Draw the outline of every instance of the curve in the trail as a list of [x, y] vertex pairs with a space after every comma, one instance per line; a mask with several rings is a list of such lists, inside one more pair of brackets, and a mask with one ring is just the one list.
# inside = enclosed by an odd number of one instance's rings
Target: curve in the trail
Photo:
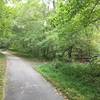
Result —
[[8, 53], [5, 53], [5, 54], [7, 57], [7, 83], [6, 87], [5, 100], [64, 100], [62, 96], [58, 94], [55, 88], [48, 82], [38, 73], [31, 67], [35, 65], [33, 65], [30, 63], [26, 61], [19, 57], [17, 57]]

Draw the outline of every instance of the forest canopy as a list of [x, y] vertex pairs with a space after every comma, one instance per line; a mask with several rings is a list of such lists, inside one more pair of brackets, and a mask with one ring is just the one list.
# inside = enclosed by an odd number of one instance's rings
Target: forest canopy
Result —
[[100, 21], [100, 1], [98, 0], [26, 0], [28, 1], [22, 0], [5, 0], [5, 2], [1, 1], [0, 2], [0, 47], [3, 48], [8, 48], [16, 50], [22, 52], [30, 54], [32, 56], [52, 60], [57, 58], [58, 59], [69, 62], [76, 61], [80, 61], [82, 62], [91, 60], [89, 59], [95, 55], [99, 55], [100, 51], [100, 29], [99, 25]]

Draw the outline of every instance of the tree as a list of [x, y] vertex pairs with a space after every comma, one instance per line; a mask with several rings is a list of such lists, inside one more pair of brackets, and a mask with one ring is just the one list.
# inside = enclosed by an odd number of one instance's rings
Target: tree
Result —
[[[83, 43], [82, 41], [81, 38], [82, 37], [84, 36], [86, 39], [88, 34], [90, 38], [91, 36], [92, 38], [92, 33], [93, 33], [91, 29], [90, 32], [86, 33], [85, 29], [86, 30], [90, 28], [88, 27], [91, 27], [91, 23], [93, 28], [97, 22], [98, 22], [100, 17], [99, 12], [99, 8], [98, 10], [99, 5], [99, 1], [97, 0], [92, 0], [94, 1], [88, 0], [90, 1], [85, 0], [82, 2], [79, 0], [72, 0], [70, 1], [68, 3], [68, 1], [64, 4], [61, 3], [59, 8], [58, 9], [57, 13], [50, 19], [51, 27], [56, 28], [57, 28], [59, 35], [60, 41], [66, 41], [64, 42], [63, 43], [63, 47], [62, 47], [65, 53], [67, 50], [68, 56], [69, 61], [72, 61], [72, 53], [74, 48], [80, 48], [84, 50], [84, 47], [78, 47], [81, 45], [84, 43], [85, 43], [85, 38]], [[87, 41], [85, 45], [86, 46], [91, 45], [90, 41], [87, 45]], [[87, 53], [86, 55], [88, 55]], [[79, 42], [80, 41], [82, 42]]]
[[[15, 49], [21, 52], [26, 52], [33, 56], [42, 57], [46, 58], [47, 59], [55, 59], [55, 58], [68, 61], [71, 62], [77, 60], [84, 61], [84, 59], [88, 59], [100, 50], [96, 49], [98, 48], [98, 44], [99, 44], [95, 37], [99, 37], [99, 31], [100, 29], [98, 28], [100, 15], [99, 13], [100, 11], [99, 5], [100, 1], [96, 0], [68, 0], [49, 0], [47, 3], [42, 0], [42, 2], [39, 1], [41, 0], [33, 0], [35, 1], [29, 0], [28, 2], [24, 3], [14, 0], [16, 1], [12, 3], [14, 3], [15, 7], [8, 7], [3, 5], [3, 7], [8, 8], [3, 11], [5, 12], [6, 10], [6, 15], [2, 16], [3, 22], [4, 23], [5, 18], [6, 20], [4, 27], [1, 23], [1, 25], [3, 28], [3, 33], [7, 33], [5, 37], [9, 35], [10, 43], [11, 48]], [[54, 9], [51, 10], [47, 8], [49, 7], [51, 2]], [[5, 16], [10, 16], [8, 17]]]
[[9, 44], [8, 40], [9, 42], [8, 37], [10, 37], [11, 33], [11, 27], [12, 19], [13, 15], [12, 17], [13, 13], [13, 10], [11, 8], [7, 7], [3, 1], [0, 1], [0, 47], [5, 47]]

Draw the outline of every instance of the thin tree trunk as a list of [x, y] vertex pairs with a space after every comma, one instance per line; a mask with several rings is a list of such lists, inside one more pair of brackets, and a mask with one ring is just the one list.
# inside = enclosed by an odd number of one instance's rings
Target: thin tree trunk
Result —
[[68, 62], [72, 62], [72, 52], [73, 46], [70, 46], [68, 49]]

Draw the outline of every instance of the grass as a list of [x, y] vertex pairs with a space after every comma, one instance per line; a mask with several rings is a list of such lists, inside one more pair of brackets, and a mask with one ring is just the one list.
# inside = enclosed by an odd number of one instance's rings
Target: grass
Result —
[[80, 63], [74, 64], [69, 64], [57, 63], [55, 64], [46, 64], [41, 66], [36, 69], [39, 72], [48, 80], [55, 86], [70, 100], [100, 100], [100, 67], [99, 67], [95, 69], [93, 69], [90, 65], [86, 64], [78, 64]]
[[5, 59], [4, 55], [0, 53], [0, 100], [3, 100], [4, 94], [3, 95], [4, 91], [4, 84], [5, 72]]

